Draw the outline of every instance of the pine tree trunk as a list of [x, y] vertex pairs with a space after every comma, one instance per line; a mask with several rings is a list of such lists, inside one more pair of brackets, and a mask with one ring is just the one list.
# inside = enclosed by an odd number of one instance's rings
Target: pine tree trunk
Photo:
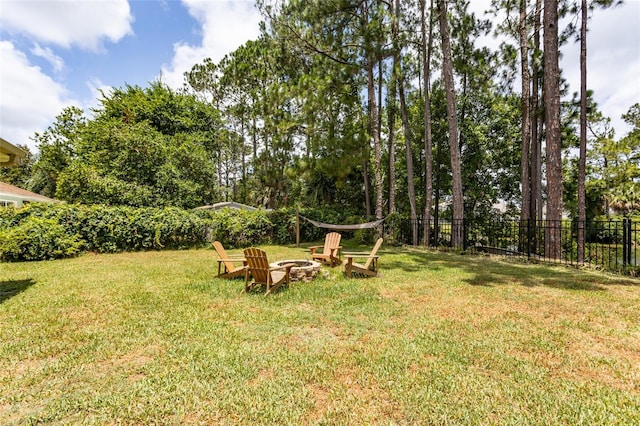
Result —
[[585, 186], [586, 174], [586, 158], [587, 104], [587, 66], [586, 62], [587, 56], [586, 38], [587, 34], [587, 0], [582, 0], [581, 9], [580, 59], [581, 77], [580, 123], [580, 137], [578, 183], [578, 237], [577, 246], [578, 264], [584, 263], [585, 247], [586, 207], [586, 190]]
[[246, 196], [246, 157], [245, 134], [245, 121], [242, 117], [241, 124], [241, 169], [241, 177], [242, 185], [240, 189], [241, 193], [240, 202], [247, 204]]
[[[540, 86], [540, 68], [538, 64], [533, 63], [532, 102], [531, 115], [531, 142], [532, 146], [531, 151], [531, 190], [532, 194], [531, 213], [530, 217], [537, 225], [542, 219], [542, 191], [541, 148], [542, 121], [540, 111], [539, 98]], [[536, 9], [534, 27], [534, 48], [536, 52], [540, 50], [540, 28], [541, 6], [541, 0], [536, 0]]]
[[[422, 51], [424, 91], [424, 133], [425, 155], [425, 205], [423, 217], [423, 225], [424, 245], [429, 245], [431, 240], [431, 215], [433, 191], [433, 147], [431, 127], [430, 92], [430, 69], [433, 26], [433, 20], [429, 18], [429, 32], [427, 37], [426, 19], [425, 12], [426, 0], [420, 0], [421, 16]], [[429, 12], [430, 17], [433, 10], [433, 0], [431, 0]]]
[[365, 198], [365, 210], [367, 218], [371, 218], [371, 202], [370, 193], [371, 195], [369, 176], [368, 168], [369, 156], [369, 150], [365, 147], [363, 158], [363, 174]]
[[527, 6], [527, 0], [520, 0], [520, 11], [519, 32], [521, 64], [521, 84], [522, 96], [521, 100], [522, 118], [521, 161], [521, 194], [522, 198], [521, 215], [521, 220], [524, 225], [530, 218], [531, 209], [530, 206], [531, 201], [530, 162], [531, 140], [530, 101], [530, 79], [528, 55], [529, 55], [528, 43]]
[[401, 108], [401, 115], [403, 124], [405, 143], [407, 177], [407, 186], [410, 210], [412, 229], [412, 244], [417, 247], [418, 243], [418, 234], [417, 211], [415, 189], [413, 156], [411, 144], [412, 137], [409, 124], [407, 108], [402, 75], [399, 82], [399, 92]]
[[388, 89], [387, 106], [388, 128], [389, 182], [389, 205], [388, 203], [389, 213], [396, 213], [396, 207], [395, 202], [396, 196], [395, 149], [395, 132], [396, 112], [397, 110], [396, 105], [397, 85], [398, 73], [396, 65], [396, 59], [394, 55], [394, 62], [390, 81]]
[[[408, 113], [404, 88], [404, 74], [402, 68], [400, 57], [400, 50], [398, 46], [398, 38], [400, 15], [400, 0], [395, 0], [395, 10], [392, 19], [392, 33], [394, 50], [393, 63], [393, 67], [394, 83], [397, 83], [397, 89], [399, 94], [401, 113], [405, 143], [407, 178], [407, 186], [410, 209], [412, 232], [412, 243], [415, 247], [418, 243], [417, 212], [415, 190], [414, 169], [413, 156], [411, 144], [412, 138], [408, 117]], [[395, 103], [395, 96], [392, 101]]]
[[373, 55], [369, 54], [367, 69], [368, 90], [368, 94], [370, 121], [370, 126], [373, 135], [374, 153], [374, 179], [376, 194], [375, 214], [377, 219], [382, 219], [383, 215], [383, 188], [381, 168], [381, 147], [380, 134], [378, 130], [379, 116], [378, 110], [376, 102], [374, 76], [373, 69], [374, 65], [373, 60]]
[[464, 214], [463, 197], [461, 173], [461, 164], [458, 134], [459, 130], [456, 110], [455, 89], [453, 75], [453, 69], [452, 56], [449, 32], [446, 13], [446, 4], [445, 0], [438, 0], [439, 17], [443, 56], [443, 77], [446, 93], [451, 167], [452, 177], [452, 207], [453, 211], [452, 232], [452, 247], [458, 248], [462, 248], [463, 238], [463, 222]]
[[545, 110], [546, 139], [547, 199], [546, 219], [548, 224], [545, 241], [546, 256], [553, 259], [561, 259], [561, 223], [563, 207], [563, 192], [561, 146], [560, 107], [560, 78], [558, 40], [558, 0], [544, 0], [544, 31], [544, 88]]

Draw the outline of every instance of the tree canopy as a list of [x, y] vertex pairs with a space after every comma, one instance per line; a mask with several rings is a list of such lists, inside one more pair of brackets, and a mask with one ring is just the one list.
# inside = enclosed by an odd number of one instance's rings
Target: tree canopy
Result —
[[[347, 0], [303, 1], [259, 0], [265, 20], [260, 38], [245, 43], [216, 63], [208, 58], [185, 74], [184, 87], [175, 91], [157, 80], [144, 87], [126, 85], [104, 93], [98, 107], [88, 113], [74, 107], [65, 109], [45, 132], [34, 136], [39, 152], [35, 162], [14, 181], [42, 194], [73, 202], [139, 206], [176, 206], [187, 208], [226, 200], [273, 208], [300, 205], [321, 205], [352, 212], [359, 216], [381, 216], [395, 212], [415, 218], [422, 211], [431, 218], [491, 220], [495, 203], [504, 201], [516, 218], [541, 218], [542, 200], [552, 201], [554, 211], [577, 211], [575, 153], [578, 130], [575, 103], [563, 103], [552, 116], [556, 103], [542, 103], [542, 88], [564, 90], [559, 69], [547, 76], [542, 73], [543, 56], [552, 65], [554, 40], [543, 43], [542, 35], [554, 38], [561, 51], [564, 34], [544, 33], [542, 11], [571, 12], [574, 3], [525, 0], [492, 2], [495, 13], [507, 13], [510, 19], [496, 26], [469, 13], [469, 1]], [[640, 210], [640, 107], [636, 103], [624, 117], [634, 129], [617, 140], [594, 104], [587, 119], [589, 130], [586, 183], [590, 217], [612, 211], [627, 214]], [[478, 44], [477, 39], [494, 31], [509, 34], [518, 47], [504, 43], [496, 52]], [[514, 86], [518, 72], [523, 85]]]

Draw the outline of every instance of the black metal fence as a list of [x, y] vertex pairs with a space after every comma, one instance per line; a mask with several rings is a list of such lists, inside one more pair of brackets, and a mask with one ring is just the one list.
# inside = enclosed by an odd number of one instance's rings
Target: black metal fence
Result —
[[[640, 275], [640, 253], [638, 249], [640, 242], [640, 222], [625, 218], [618, 220], [581, 222], [569, 220], [555, 221], [542, 221], [498, 220], [487, 223], [472, 223], [468, 221], [430, 221], [429, 228], [429, 246], [446, 247], [458, 250], [472, 250], [497, 254], [519, 256], [546, 261], [563, 263], [576, 266], [588, 264], [611, 271]], [[415, 243], [425, 245], [425, 234], [427, 230], [422, 219], [416, 221], [402, 220], [390, 225], [385, 224], [385, 233], [394, 235], [398, 242], [411, 245]], [[583, 255], [578, 252], [578, 236], [579, 232], [584, 232], [585, 240]], [[417, 237], [414, 242], [413, 233], [415, 226]]]

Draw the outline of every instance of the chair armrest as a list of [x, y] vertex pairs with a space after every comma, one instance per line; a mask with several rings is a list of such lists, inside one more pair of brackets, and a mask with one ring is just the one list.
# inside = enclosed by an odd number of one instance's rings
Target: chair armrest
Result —
[[376, 254], [377, 255], [370, 255], [370, 253], [356, 253], [352, 252], [344, 255], [348, 264], [352, 264], [353, 263], [353, 259], [357, 258], [360, 259], [374, 259], [374, 263], [375, 261], [376, 263], [380, 256]]
[[325, 246], [310, 246], [309, 248], [311, 252], [312, 256], [314, 254], [316, 254], [316, 250], [319, 249], [323, 248]]
[[370, 253], [364, 252], [343, 252], [342, 254], [346, 257], [369, 257]]
[[236, 262], [234, 263], [242, 262], [245, 266], [247, 263], [247, 262], [245, 258], [234, 258], [230, 257], [230, 258], [223, 259], [219, 258], [217, 260], [218, 263], [229, 262], [227, 261]]

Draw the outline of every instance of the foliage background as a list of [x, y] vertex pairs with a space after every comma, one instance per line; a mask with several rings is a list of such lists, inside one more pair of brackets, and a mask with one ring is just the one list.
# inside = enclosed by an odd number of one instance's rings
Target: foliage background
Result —
[[[202, 209], [186, 210], [175, 207], [162, 208], [71, 204], [32, 204], [20, 209], [0, 209], [0, 261], [27, 261], [71, 257], [83, 252], [109, 253], [131, 251], [198, 248], [207, 246], [215, 240], [220, 240], [224, 246], [235, 248], [272, 243], [281, 244], [293, 244], [296, 240], [296, 209], [284, 209], [269, 211], [261, 209], [253, 211], [229, 209], [213, 210]], [[300, 210], [299, 214], [328, 223], [359, 223], [363, 218], [345, 212], [317, 208]], [[305, 242], [322, 239], [326, 231], [301, 219], [301, 235]], [[374, 235], [366, 232], [356, 233], [359, 242], [370, 242]]]

